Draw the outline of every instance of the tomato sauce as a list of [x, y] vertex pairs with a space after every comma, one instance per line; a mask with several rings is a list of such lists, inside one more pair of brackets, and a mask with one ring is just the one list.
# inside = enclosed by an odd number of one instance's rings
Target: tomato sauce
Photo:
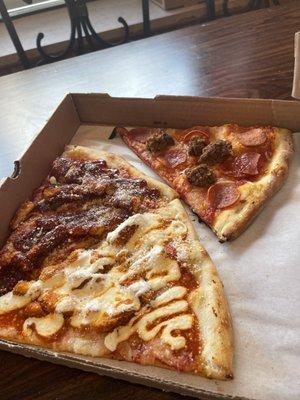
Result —
[[23, 324], [26, 318], [25, 314], [24, 314], [23, 310], [17, 310], [4, 314], [0, 315], [0, 327], [12, 327], [16, 329], [18, 333], [21, 333], [22, 331]]
[[190, 270], [188, 265], [185, 263], [181, 263], [180, 266], [180, 270], [181, 276], [179, 280], [177, 282], [176, 280], [176, 285], [183, 286], [187, 288], [189, 292], [193, 291], [195, 289], [199, 286], [198, 282], [193, 274]]
[[160, 339], [158, 334], [156, 338], [146, 342], [139, 337], [137, 333], [133, 334], [126, 342], [121, 342], [113, 354], [115, 358], [123, 360], [130, 361], [145, 365], [153, 365], [159, 363], [163, 364], [170, 368], [180, 371], [193, 372], [197, 372], [199, 365], [198, 358], [201, 353], [202, 347], [199, 337], [199, 329], [195, 317], [192, 328], [188, 330], [175, 330], [171, 333], [174, 337], [178, 336], [182, 336], [187, 340], [184, 348], [177, 350], [172, 350], [171, 347]]

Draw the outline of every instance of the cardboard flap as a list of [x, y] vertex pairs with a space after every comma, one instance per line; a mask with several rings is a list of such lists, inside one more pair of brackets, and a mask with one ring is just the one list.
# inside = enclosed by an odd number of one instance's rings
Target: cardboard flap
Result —
[[294, 76], [293, 85], [292, 96], [295, 98], [300, 99], [300, 32], [295, 33], [295, 50], [294, 57], [295, 55], [294, 72]]
[[183, 128], [201, 124], [214, 125], [221, 125], [225, 123], [235, 123], [243, 125], [270, 125], [282, 127], [295, 131], [300, 131], [300, 103], [296, 101], [289, 101], [257, 99], [204, 98], [176, 96], [159, 96], [154, 99], [119, 98], [94, 94], [71, 94], [81, 122], [88, 124], [92, 123], [127, 126], [161, 126]]
[[6, 216], [6, 221], [2, 220], [0, 226], [0, 245], [5, 238], [8, 231], [10, 221], [19, 205], [32, 196], [32, 187], [38, 187], [46, 176], [52, 162], [57, 156], [63, 152], [65, 144], [69, 142], [80, 124], [71, 96], [67, 95], [39, 134], [33, 140], [30, 146], [19, 159], [14, 162], [15, 168], [13, 174], [0, 182], [0, 195], [1, 213]]
[[200, 98], [196, 96], [191, 96], [167, 95], [156, 95], [154, 98], [155, 101], [174, 101], [183, 100], [186, 102], [190, 101], [194, 102], [198, 100]]

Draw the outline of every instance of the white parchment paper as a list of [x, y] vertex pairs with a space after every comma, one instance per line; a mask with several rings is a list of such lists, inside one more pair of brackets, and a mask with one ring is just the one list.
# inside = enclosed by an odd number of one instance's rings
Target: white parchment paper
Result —
[[[300, 400], [300, 134], [295, 133], [295, 154], [290, 167], [289, 178], [284, 186], [269, 203], [245, 233], [231, 243], [220, 244], [214, 235], [204, 224], [200, 224], [194, 214], [187, 209], [197, 231], [201, 242], [207, 250], [216, 265], [223, 283], [232, 314], [235, 338], [234, 380], [229, 382], [212, 381], [190, 375], [184, 374], [185, 383], [210, 391], [224, 395], [239, 396], [257, 400]], [[80, 127], [71, 144], [82, 145], [109, 151], [123, 156], [137, 168], [151, 176], [159, 179], [155, 173], [138, 159], [136, 155], [124, 145], [120, 138], [107, 139], [114, 127], [86, 126]], [[167, 371], [170, 376], [175, 372]]]

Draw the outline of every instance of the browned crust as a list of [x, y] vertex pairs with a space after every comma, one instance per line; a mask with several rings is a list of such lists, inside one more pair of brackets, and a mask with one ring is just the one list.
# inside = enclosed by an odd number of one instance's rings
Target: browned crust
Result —
[[201, 355], [199, 358], [200, 374], [212, 379], [228, 380], [233, 378], [233, 335], [232, 322], [228, 304], [225, 295], [222, 283], [217, 273], [216, 268], [207, 252], [201, 245], [199, 241], [198, 236], [181, 202], [176, 199], [169, 204], [168, 209], [171, 207], [174, 209], [173, 214], [179, 216], [180, 220], [187, 226], [188, 232], [188, 236], [191, 241], [191, 254], [193, 263], [195, 267], [192, 272], [199, 283], [199, 288], [192, 292], [189, 299], [191, 306], [199, 321], [199, 333], [203, 347]]
[[[249, 192], [244, 206], [239, 203], [235, 206], [221, 212], [217, 217], [212, 227], [213, 230], [221, 242], [234, 239], [240, 235], [250, 224], [263, 208], [267, 202], [283, 185], [287, 178], [289, 167], [289, 160], [294, 152], [292, 133], [285, 129], [275, 128], [275, 151], [271, 163], [267, 172], [263, 177], [253, 184], [249, 183], [248, 186], [253, 186], [253, 190]], [[243, 187], [240, 188], [243, 192]]]

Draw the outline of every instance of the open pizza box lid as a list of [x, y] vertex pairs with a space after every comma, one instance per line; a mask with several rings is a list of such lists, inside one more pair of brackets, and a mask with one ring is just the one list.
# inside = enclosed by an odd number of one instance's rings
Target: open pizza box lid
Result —
[[[113, 360], [100, 359], [67, 353], [60, 353], [36, 347], [0, 340], [0, 349], [129, 381], [144, 384], [161, 389], [208, 399], [214, 398], [267, 400], [298, 400], [300, 396], [300, 380], [299, 361], [295, 355], [300, 352], [299, 335], [299, 283], [296, 278], [300, 256], [298, 239], [300, 223], [299, 203], [300, 199], [300, 184], [299, 180], [300, 156], [296, 154], [292, 163], [288, 180], [280, 192], [274, 197], [256, 220], [242, 236], [231, 243], [219, 245], [213, 234], [190, 214], [203, 245], [208, 251], [216, 265], [223, 282], [233, 317], [235, 336], [235, 379], [230, 382], [214, 381], [192, 375], [169, 370]], [[158, 96], [154, 99], [113, 98], [106, 94], [68, 94], [16, 164], [14, 176], [4, 179], [0, 185], [0, 207], [1, 211], [0, 244], [5, 240], [11, 218], [19, 205], [30, 196], [46, 175], [52, 162], [63, 150], [67, 143], [87, 145], [97, 148], [102, 141], [101, 130], [97, 125], [162, 126], [191, 127], [201, 122], [210, 125], [231, 122], [247, 125], [255, 124], [276, 125], [300, 132], [300, 101], [295, 101]], [[147, 174], [154, 176], [153, 172], [137, 159], [120, 141], [106, 141], [106, 149], [119, 153]], [[295, 56], [295, 71], [293, 96], [300, 99], [300, 32], [296, 35]], [[296, 153], [300, 151], [300, 135], [295, 133]]]
[[294, 76], [293, 85], [292, 96], [295, 98], [300, 99], [300, 32], [295, 33], [295, 53]]

